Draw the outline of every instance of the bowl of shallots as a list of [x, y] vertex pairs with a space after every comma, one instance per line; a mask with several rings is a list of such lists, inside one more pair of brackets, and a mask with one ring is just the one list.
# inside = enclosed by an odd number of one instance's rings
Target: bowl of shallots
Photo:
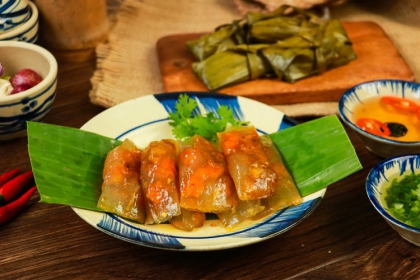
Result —
[[0, 141], [8, 140], [26, 136], [26, 121], [42, 121], [51, 109], [56, 95], [57, 77], [58, 66], [55, 57], [47, 50], [37, 45], [25, 42], [11, 41], [0, 41]]

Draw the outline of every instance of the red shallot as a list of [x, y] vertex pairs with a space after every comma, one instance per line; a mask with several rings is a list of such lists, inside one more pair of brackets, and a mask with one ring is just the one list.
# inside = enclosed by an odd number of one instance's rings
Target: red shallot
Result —
[[28, 89], [33, 87], [38, 84], [42, 81], [42, 79], [39, 74], [34, 71], [30, 69], [25, 68], [18, 71], [10, 80], [11, 83], [14, 88], [13, 93], [17, 93]]

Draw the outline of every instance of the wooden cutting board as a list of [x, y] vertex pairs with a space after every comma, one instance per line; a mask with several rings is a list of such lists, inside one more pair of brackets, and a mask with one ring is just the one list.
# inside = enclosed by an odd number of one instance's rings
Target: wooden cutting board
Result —
[[[251, 98], [270, 105], [289, 104], [312, 102], [319, 102], [338, 101], [343, 92], [354, 85], [371, 80], [382, 79], [396, 79], [414, 81], [414, 74], [389, 38], [378, 24], [371, 22], [342, 22], [343, 26], [352, 42], [357, 58], [346, 65], [329, 70], [321, 75], [313, 76], [291, 84], [274, 79], [258, 79], [217, 90], [217, 92]], [[201, 91], [209, 91], [202, 82], [192, 73], [191, 65], [195, 60], [194, 56], [190, 53], [186, 46], [186, 42], [204, 34], [179, 34], [167, 36], [157, 40], [157, 50], [164, 88], [164, 92]]]

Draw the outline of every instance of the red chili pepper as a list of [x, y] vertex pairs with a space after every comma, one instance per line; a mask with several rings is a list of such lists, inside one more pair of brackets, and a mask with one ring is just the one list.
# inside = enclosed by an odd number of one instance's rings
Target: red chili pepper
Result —
[[378, 136], [389, 136], [391, 133], [387, 125], [383, 123], [378, 120], [370, 118], [361, 118], [356, 121], [357, 126], [359, 126], [359, 127], [367, 132], [374, 134]]
[[382, 101], [398, 109], [401, 109], [410, 112], [416, 112], [416, 111], [419, 106], [417, 103], [411, 100], [399, 97], [393, 96], [385, 96], [381, 98]]
[[0, 176], [0, 187], [10, 180], [19, 172], [19, 168], [15, 168], [1, 175]]
[[36, 186], [33, 186], [17, 199], [4, 206], [0, 207], [0, 224], [4, 224], [8, 221], [20, 211], [27, 203], [36, 189]]
[[0, 204], [10, 201], [24, 188], [25, 188], [32, 179], [33, 178], [33, 174], [31, 170], [30, 170], [20, 174], [7, 182], [0, 188]]

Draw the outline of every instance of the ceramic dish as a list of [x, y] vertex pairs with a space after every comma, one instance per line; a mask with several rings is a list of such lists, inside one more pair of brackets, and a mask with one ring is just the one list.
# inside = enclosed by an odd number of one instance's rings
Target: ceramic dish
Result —
[[[309, 196], [304, 197], [304, 201], [301, 205], [284, 209], [258, 221], [245, 221], [235, 232], [227, 232], [217, 219], [206, 221], [203, 227], [197, 229], [192, 232], [186, 232], [175, 228], [169, 224], [164, 224], [148, 226], [130, 222], [115, 215], [74, 208], [73, 209], [81, 218], [94, 227], [114, 237], [143, 246], [172, 250], [202, 251], [211, 250], [218, 250], [248, 245], [274, 237], [290, 229], [305, 219], [320, 203], [325, 193], [325, 188]], [[173, 138], [167, 117], [169, 111], [173, 111], [178, 97], [177, 93], [167, 94], [151, 95], [131, 100], [108, 109], [87, 122], [81, 129], [122, 140], [128, 137], [140, 147], [144, 147], [153, 140], [165, 138]], [[238, 119], [250, 121], [258, 130], [261, 134], [270, 133], [292, 126], [295, 122], [276, 109], [250, 99], [216, 94], [208, 94], [189, 92], [189, 96], [194, 96], [198, 102], [201, 112], [215, 111], [220, 105], [230, 105]]]
[[31, 1], [29, 1], [30, 15], [29, 19], [17, 26], [4, 32], [0, 32], [0, 41], [22, 41], [31, 43], [35, 43], [37, 41], [39, 33], [39, 18], [38, 20], [39, 13], [37, 8], [35, 4]]
[[35, 44], [25, 42], [11, 41], [0, 41], [0, 61], [5, 69], [2, 77], [15, 75], [19, 70], [27, 68], [32, 69], [41, 76], [43, 80], [35, 86], [17, 94], [7, 95], [0, 97], [0, 141], [13, 139], [26, 136], [26, 121], [43, 121], [53, 106], [56, 94], [58, 65], [54, 56], [47, 50]]
[[376, 210], [395, 231], [403, 238], [413, 244], [420, 246], [420, 229], [408, 225], [398, 220], [391, 215], [385, 202], [386, 190], [391, 184], [392, 180], [396, 178], [399, 180], [405, 176], [411, 174], [420, 174], [420, 154], [414, 154], [412, 155], [407, 155], [395, 157], [382, 161], [369, 172], [366, 182], [366, 189], [368, 197], [370, 201]]
[[356, 132], [365, 145], [368, 150], [375, 154], [385, 158], [405, 154], [420, 152], [420, 141], [400, 141], [375, 135], [364, 130], [355, 124], [355, 121], [353, 116], [355, 107], [364, 103], [367, 99], [378, 96], [392, 96], [411, 99], [420, 101], [420, 84], [413, 82], [397, 80], [377, 80], [373, 81], [367, 82], [355, 86], [346, 91], [339, 100], [338, 110], [341, 118], [352, 130]]
[[31, 16], [31, 12], [29, 6], [28, 0], [2, 0], [0, 3], [0, 33], [6, 32], [22, 24], [28, 20]]

